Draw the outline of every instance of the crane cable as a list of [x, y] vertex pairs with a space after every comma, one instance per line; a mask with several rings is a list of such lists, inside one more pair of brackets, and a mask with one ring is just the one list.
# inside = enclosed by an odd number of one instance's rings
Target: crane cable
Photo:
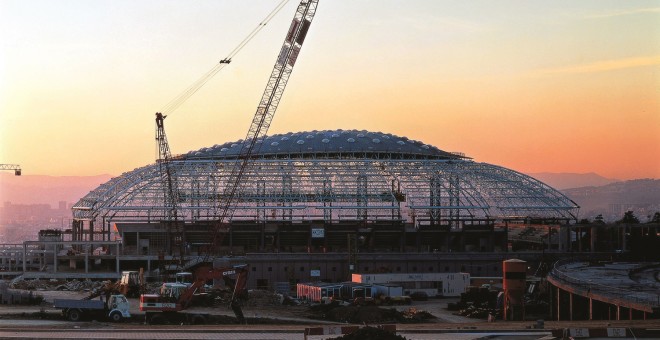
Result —
[[252, 31], [252, 32], [231, 51], [226, 58], [223, 59], [202, 76], [184, 91], [172, 100], [160, 111], [165, 115], [171, 114], [221, 70], [228, 64], [231, 62], [232, 58], [236, 55], [256, 36], [277, 13], [287, 4], [289, 0], [282, 0]]

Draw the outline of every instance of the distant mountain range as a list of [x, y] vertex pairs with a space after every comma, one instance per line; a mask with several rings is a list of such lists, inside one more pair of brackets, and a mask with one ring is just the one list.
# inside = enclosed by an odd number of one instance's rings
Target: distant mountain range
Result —
[[607, 222], [613, 222], [622, 218], [625, 211], [632, 211], [642, 221], [646, 221], [648, 216], [660, 211], [660, 179], [642, 179], [623, 181], [603, 177], [594, 173], [579, 174], [575, 173], [530, 173], [529, 175], [559, 190], [580, 206], [579, 218], [593, 219], [596, 215], [602, 215]]
[[601, 186], [620, 181], [621, 180], [606, 178], [594, 173], [550, 173], [544, 172], [542, 173], [528, 173], [528, 175], [545, 183], [558, 190], [591, 186]]
[[606, 221], [614, 221], [622, 218], [625, 211], [633, 211], [638, 218], [644, 222], [648, 216], [660, 211], [660, 180], [656, 179], [640, 179], [613, 183], [602, 186], [591, 186], [562, 190], [563, 193], [581, 206], [581, 217], [588, 218], [592, 218], [599, 214], [604, 216]]

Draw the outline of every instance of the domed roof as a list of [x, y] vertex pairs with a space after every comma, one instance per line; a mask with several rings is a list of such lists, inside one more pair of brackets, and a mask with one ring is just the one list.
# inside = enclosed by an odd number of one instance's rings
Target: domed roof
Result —
[[[521, 219], [532, 218], [576, 220], [578, 206], [560, 192], [533, 178], [513, 170], [490, 164], [475, 162], [462, 155], [446, 152], [428, 144], [390, 134], [360, 130], [327, 130], [290, 133], [267, 136], [253, 151], [253, 160], [233, 206], [240, 212], [231, 218], [236, 221], [279, 220], [283, 215], [264, 214], [264, 210], [286, 209], [292, 220], [363, 221], [365, 216], [375, 220], [400, 219], [414, 223], [425, 223], [433, 219]], [[168, 188], [160, 161], [125, 173], [103, 184], [78, 201], [72, 209], [74, 218], [80, 220], [93, 220], [141, 222], [165, 219], [170, 210], [163, 194]], [[173, 158], [169, 166], [177, 187], [179, 216], [187, 222], [217, 219], [219, 199], [225, 192], [242, 147], [247, 144], [242, 141], [236, 141], [197, 150]]]
[[[368, 156], [377, 158], [418, 159], [458, 159], [467, 158], [462, 155], [443, 151], [434, 146], [415, 140], [386, 133], [361, 130], [338, 130], [292, 132], [268, 136], [256, 146], [253, 156], [260, 158], [289, 158], [294, 154], [296, 158], [312, 156], [322, 159], [324, 155], [334, 158], [338, 155], [347, 157], [351, 154], [359, 153], [361, 157]], [[189, 152], [181, 157], [185, 159], [231, 159], [237, 157], [246, 141], [239, 140]]]

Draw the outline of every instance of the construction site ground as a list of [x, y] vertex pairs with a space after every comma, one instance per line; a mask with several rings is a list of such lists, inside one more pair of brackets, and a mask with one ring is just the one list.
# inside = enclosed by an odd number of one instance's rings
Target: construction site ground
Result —
[[[246, 317], [254, 323], [261, 323], [268, 324], [278, 322], [284, 324], [333, 324], [338, 323], [321, 319], [322, 312], [312, 313], [310, 305], [305, 304], [293, 306], [284, 306], [275, 301], [271, 293], [260, 291], [251, 291], [249, 300], [244, 303], [243, 310]], [[10, 317], [21, 317], [26, 318], [35, 313], [44, 313], [44, 318], [53, 319], [60, 317], [60, 311], [52, 307], [54, 299], [83, 299], [89, 295], [89, 291], [43, 290], [36, 290], [33, 294], [43, 296], [44, 302], [38, 306], [20, 305], [0, 305], [0, 319], [6, 319]], [[431, 323], [480, 323], [485, 321], [463, 317], [446, 310], [447, 303], [456, 302], [458, 298], [434, 299], [426, 301], [415, 301], [412, 305], [392, 306], [381, 306], [385, 309], [395, 309], [402, 312], [406, 312], [412, 308], [421, 311], [427, 312], [434, 317], [425, 321]], [[228, 317], [230, 319], [235, 316], [228, 306], [218, 305], [211, 307], [204, 307], [198, 306], [190, 308], [188, 311]], [[134, 317], [132, 321], [138, 322], [143, 313], [139, 309], [139, 298], [128, 298], [131, 307], [130, 312]]]
[[[36, 290], [32, 293], [42, 295], [45, 301], [39, 305], [0, 305], [0, 327], [4, 328], [24, 325], [34, 327], [65, 328], [101, 328], [114, 329], [139, 326], [143, 324], [143, 313], [139, 311], [139, 299], [130, 297], [132, 319], [120, 323], [114, 323], [92, 320], [74, 323], [65, 320], [60, 311], [52, 307], [53, 300], [61, 298], [74, 299], [82, 299], [89, 295], [89, 291]], [[404, 312], [411, 308], [426, 312], [433, 316], [417, 322], [397, 322], [397, 329], [422, 331], [429, 330], [463, 331], [502, 330], [520, 331], [534, 329], [537, 324], [537, 320], [509, 322], [499, 320], [492, 322], [455, 315], [446, 309], [447, 303], [456, 302], [458, 298], [444, 298], [425, 301], [415, 301], [410, 305], [380, 307], [386, 310], [394, 309]], [[261, 291], [251, 293], [251, 299], [245, 303], [243, 309], [248, 324], [257, 324], [278, 329], [298, 328], [319, 325], [341, 324], [339, 322], [329, 321], [319, 317], [319, 312], [312, 312], [309, 305], [285, 306], [273, 301], [272, 294]], [[544, 323], [544, 329], [556, 329], [576, 327], [602, 328], [607, 327], [646, 328], [660, 328], [660, 320], [604, 321], [546, 321]], [[220, 324], [227, 328], [239, 329], [244, 326], [237, 324], [231, 308], [222, 305], [211, 307], [195, 307], [189, 310], [217, 316]], [[159, 325], [159, 328], [177, 328], [181, 325]], [[212, 327], [199, 325], [191, 327]], [[380, 323], [376, 321], [370, 324]]]

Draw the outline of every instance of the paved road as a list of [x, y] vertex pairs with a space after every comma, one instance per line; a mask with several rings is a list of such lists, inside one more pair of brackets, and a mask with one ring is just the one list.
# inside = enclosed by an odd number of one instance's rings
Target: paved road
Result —
[[[22, 338], [77, 339], [201, 339], [263, 340], [304, 340], [303, 330], [284, 330], [280, 331], [271, 329], [261, 330], [252, 328], [248, 330], [241, 330], [203, 329], [176, 330], [146, 329], [124, 329], [118, 330], [96, 329], [82, 329], [32, 330], [24, 328], [19, 328], [11, 330], [0, 330], [0, 339]], [[550, 334], [549, 332], [482, 333], [412, 333], [403, 331], [396, 333], [410, 340], [466, 340], [497, 336], [509, 339], [540, 339]], [[330, 335], [326, 336], [309, 336], [307, 340], [321, 340], [339, 336], [337, 335]]]

